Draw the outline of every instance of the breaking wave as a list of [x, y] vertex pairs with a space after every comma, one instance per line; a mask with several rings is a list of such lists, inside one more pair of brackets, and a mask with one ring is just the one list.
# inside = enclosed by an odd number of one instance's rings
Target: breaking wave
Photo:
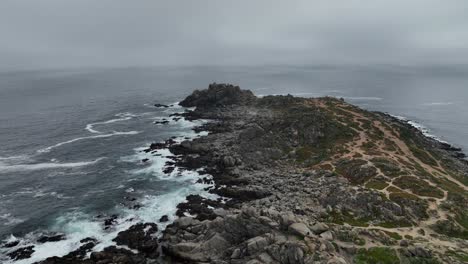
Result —
[[53, 149], [59, 147], [63, 145], [72, 143], [77, 141], [89, 139], [104, 138], [115, 136], [126, 135], [135, 135], [141, 133], [138, 131], [131, 131], [127, 132], [114, 132], [107, 134], [101, 134], [93, 136], [80, 137], [72, 139], [67, 141], [61, 142], [51, 146], [39, 150], [36, 152], [43, 153], [49, 152]]
[[94, 164], [105, 158], [102, 157], [92, 161], [77, 162], [63, 163], [52, 162], [48, 163], [24, 164], [18, 164], [12, 165], [4, 164], [0, 164], [0, 170], [1, 172], [24, 171], [28, 171], [48, 169], [63, 168], [69, 168], [86, 166]]

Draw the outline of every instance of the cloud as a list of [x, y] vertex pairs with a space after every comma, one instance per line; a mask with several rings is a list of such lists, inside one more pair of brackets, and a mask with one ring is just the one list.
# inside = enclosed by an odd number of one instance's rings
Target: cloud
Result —
[[332, 1], [312, 0], [281, 1], [277, 0], [235, 1], [202, 0], [198, 1], [183, 0], [173, 1], [145, 0], [136, 1], [108, 0], [3, 0], [0, 4], [0, 70], [73, 67], [114, 67], [157, 65], [195, 65], [232, 64], [237, 65], [343, 63], [361, 64], [376, 63], [408, 64], [429, 63], [465, 63], [468, 56], [468, 17], [462, 12], [468, 8], [468, 2], [459, 0], [418, 0], [406, 1], [362, 0]]

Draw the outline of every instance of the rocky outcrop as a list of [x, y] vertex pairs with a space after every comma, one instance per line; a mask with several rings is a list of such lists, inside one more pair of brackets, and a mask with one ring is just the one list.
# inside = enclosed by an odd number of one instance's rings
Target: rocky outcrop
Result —
[[135, 249], [142, 253], [149, 258], [157, 258], [159, 253], [158, 250], [158, 243], [156, 237], [154, 236], [158, 229], [157, 225], [153, 223], [146, 223], [144, 224], [137, 224], [124, 231], [118, 233], [117, 237], [113, 240], [119, 245], [125, 245], [132, 249]]
[[228, 84], [218, 84], [214, 83], [209, 85], [208, 89], [204, 90], [196, 90], [189, 96], [178, 104], [182, 106], [187, 107], [203, 107], [203, 108], [219, 106], [226, 106], [235, 104], [239, 105], [248, 104], [254, 102], [256, 98], [251, 91], [245, 90], [241, 90], [239, 86], [235, 86]]

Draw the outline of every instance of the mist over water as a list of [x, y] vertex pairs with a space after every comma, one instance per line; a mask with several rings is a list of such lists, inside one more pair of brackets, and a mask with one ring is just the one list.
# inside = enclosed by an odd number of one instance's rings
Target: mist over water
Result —
[[[51, 231], [65, 233], [68, 240], [37, 246], [36, 260], [47, 257], [46, 253], [63, 255], [79, 246], [79, 240], [89, 236], [97, 236], [101, 248], [110, 243], [117, 232], [139, 221], [157, 221], [163, 214], [174, 215], [176, 205], [191, 193], [203, 193], [204, 185], [196, 184], [196, 171], [163, 175], [162, 170], [169, 152], [163, 149], [155, 156], [140, 151], [152, 142], [158, 142], [175, 136], [179, 139], [199, 136], [190, 129], [198, 124], [182, 120], [173, 120], [167, 125], [157, 125], [153, 122], [168, 117], [172, 113], [183, 111], [182, 107], [154, 108], [153, 103], [172, 104], [182, 99], [196, 89], [206, 88], [210, 82], [223, 82], [234, 83], [259, 95], [278, 94], [291, 94], [304, 97], [329, 96], [341, 97], [366, 109], [386, 112], [405, 117], [422, 125], [432, 134], [468, 151], [468, 67], [419, 67], [375, 66], [321, 66], [297, 67], [287, 66], [265, 67], [172, 67], [15, 72], [0, 73], [0, 239], [22, 238], [23, 244], [34, 243], [40, 233]], [[117, 227], [111, 230], [103, 230], [101, 217], [113, 214], [119, 215]], [[141, 209], [132, 209], [128, 198], [136, 198]], [[31, 263], [30, 259], [17, 263]], [[140, 160], [149, 159], [145, 164]]]

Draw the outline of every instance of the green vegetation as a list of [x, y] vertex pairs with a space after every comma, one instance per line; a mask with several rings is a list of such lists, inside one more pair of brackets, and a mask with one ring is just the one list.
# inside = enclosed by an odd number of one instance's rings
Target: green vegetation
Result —
[[383, 179], [379, 178], [375, 178], [366, 183], [365, 187], [371, 189], [382, 190], [388, 186], [388, 183]]
[[380, 158], [374, 158], [371, 160], [375, 166], [379, 168], [385, 176], [393, 177], [401, 175], [404, 172], [400, 169], [399, 165], [396, 164], [392, 161], [386, 158], [378, 157]]
[[410, 176], [403, 176], [397, 179], [392, 183], [399, 187], [403, 189], [407, 189], [411, 190], [411, 192], [417, 195], [429, 197], [439, 198], [443, 198], [444, 197], [444, 193], [438, 188], [430, 185], [426, 181]]
[[446, 255], [454, 257], [459, 260], [459, 261], [468, 263], [468, 254], [460, 251], [454, 251], [450, 250], [446, 252]]
[[340, 175], [350, 180], [351, 183], [356, 184], [362, 184], [367, 181], [371, 178], [377, 175], [377, 172], [375, 168], [371, 166], [367, 166], [367, 161], [359, 159], [342, 159], [337, 162], [336, 167], [336, 172]]
[[365, 239], [361, 238], [357, 233], [351, 230], [339, 230], [335, 232], [335, 234], [338, 240], [345, 242], [351, 242], [357, 245], [364, 246], [366, 243]]
[[420, 148], [413, 144], [409, 144], [408, 146], [416, 158], [417, 158], [426, 164], [433, 166], [437, 166], [437, 161], [426, 151]]
[[464, 239], [468, 239], [468, 231], [462, 227], [459, 226], [455, 224], [453, 220], [442, 220], [431, 226], [432, 229], [438, 233], [441, 234], [451, 237], [459, 238]]
[[395, 250], [389, 248], [379, 247], [375, 247], [367, 250], [365, 249], [360, 249], [354, 259], [356, 264], [377, 264], [375, 263], [384, 264], [398, 264], [399, 260]]
[[379, 226], [387, 228], [391, 228], [406, 227], [410, 227], [413, 225], [408, 220], [404, 219], [399, 219], [401, 220], [390, 221], [379, 223], [378, 226]]
[[399, 234], [394, 232], [384, 231], [384, 233], [388, 235], [390, 237], [396, 240], [401, 240], [402, 238]]
[[357, 218], [353, 216], [350, 212], [346, 211], [343, 212], [343, 213], [339, 213], [334, 211], [330, 213], [329, 214], [326, 220], [332, 223], [342, 225], [346, 223], [352, 226], [365, 227], [369, 226], [368, 222], [372, 220], [371, 218], [367, 217]]
[[412, 194], [405, 192], [393, 192], [392, 194], [391, 192], [389, 196], [390, 200], [391, 200], [399, 204], [401, 204], [402, 201], [400, 200], [405, 199], [414, 200], [418, 200], [420, 199], [416, 196]]
[[455, 219], [456, 220], [458, 224], [460, 224], [463, 228], [468, 229], [468, 212], [465, 207], [465, 210], [461, 210], [456, 216]]

